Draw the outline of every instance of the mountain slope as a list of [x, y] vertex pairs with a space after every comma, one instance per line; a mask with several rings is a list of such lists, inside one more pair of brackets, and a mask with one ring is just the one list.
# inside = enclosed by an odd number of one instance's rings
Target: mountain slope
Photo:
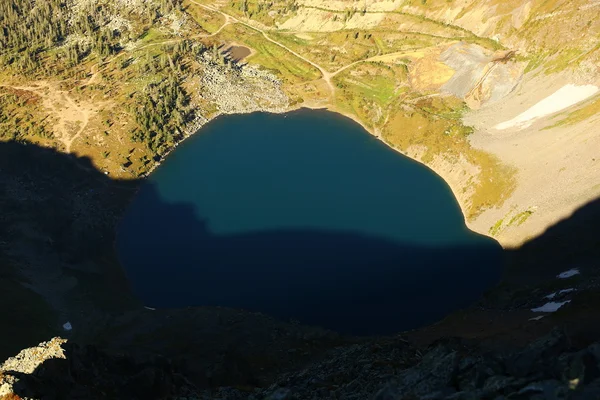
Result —
[[[168, 357], [169, 364], [148, 362], [146, 373], [136, 377], [143, 387], [186, 376], [185, 385], [221, 390], [221, 398], [249, 397], [248, 390], [278, 399], [292, 394], [265, 388], [274, 382], [305, 395], [328, 396], [330, 391], [374, 395], [380, 387], [353, 380], [353, 371], [365, 371], [364, 380], [381, 383], [419, 373], [418, 361], [431, 350], [434, 365], [483, 357], [487, 351], [514, 352], [558, 326], [568, 333], [556, 352], [533, 352], [526, 365], [546, 364], [560, 355], [565, 363], [543, 373], [549, 389], [563, 391], [576, 378], [585, 383], [572, 396], [582, 398], [597, 386], [594, 342], [598, 332], [597, 214], [600, 191], [600, 160], [595, 153], [600, 141], [600, 22], [598, 1], [537, 0], [524, 2], [491, 0], [363, 1], [162, 0], [18, 1], [0, 3], [0, 91], [0, 288], [7, 305], [0, 312], [5, 325], [0, 337], [2, 359], [59, 334], [69, 339], [76, 359], [86, 364], [95, 352]], [[176, 145], [218, 114], [259, 111], [281, 112], [299, 107], [326, 107], [349, 116], [393, 148], [430, 166], [450, 184], [472, 229], [496, 238], [510, 250], [504, 281], [477, 304], [436, 324], [394, 339], [356, 339], [240, 311], [210, 308], [153, 311], [145, 309], [130, 291], [113, 249], [116, 222], [140, 183]], [[486, 382], [505, 395], [541, 381], [504, 370], [485, 375]], [[433, 340], [454, 335], [470, 342], [466, 356], [462, 343], [427, 350]], [[452, 381], [438, 387], [462, 391], [462, 371], [437, 371]], [[566, 303], [556, 312], [541, 315], [532, 311], [551, 301]], [[482, 397], [483, 383], [478, 379], [468, 393]], [[566, 280], [556, 276], [575, 268], [580, 273]], [[498, 363], [475, 362], [474, 373]], [[65, 386], [69, 390], [87, 380], [76, 377]], [[20, 377], [29, 384], [46, 379], [42, 376]], [[77, 343], [94, 345], [82, 357]], [[391, 388], [385, 394], [397, 399], [399, 390]], [[343, 363], [341, 376], [334, 369], [336, 362]], [[376, 366], [372, 377], [365, 365]]]

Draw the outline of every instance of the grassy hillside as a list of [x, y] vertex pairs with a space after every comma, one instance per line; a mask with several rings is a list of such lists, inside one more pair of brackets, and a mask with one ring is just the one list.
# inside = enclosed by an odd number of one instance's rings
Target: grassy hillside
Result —
[[[460, 120], [464, 99], [450, 97], [440, 88], [453, 73], [436, 60], [444, 50], [457, 41], [475, 44], [488, 53], [518, 44], [518, 61], [528, 63], [526, 71], [555, 73], [598, 58], [598, 44], [586, 37], [573, 37], [561, 28], [570, 23], [594, 32], [599, 22], [587, 11], [587, 3], [539, 2], [508, 21], [506, 15], [516, 15], [522, 4], [482, 0], [456, 5], [443, 1], [407, 1], [392, 7], [393, 2], [369, 3], [357, 9], [354, 2], [340, 0], [325, 4], [314, 1], [290, 0], [265, 2], [261, 0], [210, 1], [138, 0], [124, 9], [106, 0], [93, 9], [81, 2], [67, 6], [55, 0], [41, 4], [20, 1], [0, 14], [11, 32], [0, 37], [4, 48], [0, 57], [2, 68], [0, 135], [4, 138], [29, 141], [90, 157], [96, 166], [116, 176], [133, 178], [145, 174], [187, 133], [185, 127], [199, 117], [208, 118], [219, 109], [199, 91], [195, 79], [207, 73], [197, 58], [209, 50], [219, 59], [221, 52], [236, 42], [251, 48], [251, 56], [245, 61], [276, 74], [293, 103], [329, 105], [352, 115], [404, 152], [413, 146], [426, 146], [423, 162], [432, 161], [436, 155], [449, 159], [461, 156], [483, 171], [463, 191], [471, 193], [466, 200], [468, 216], [476, 216], [489, 207], [499, 206], [511, 193], [513, 185], [510, 169], [482, 151], [472, 149], [466, 136], [470, 131]], [[440, 102], [416, 99], [441, 92]], [[593, 106], [577, 115], [586, 116], [593, 112]], [[409, 127], [427, 126], [419, 131]]]

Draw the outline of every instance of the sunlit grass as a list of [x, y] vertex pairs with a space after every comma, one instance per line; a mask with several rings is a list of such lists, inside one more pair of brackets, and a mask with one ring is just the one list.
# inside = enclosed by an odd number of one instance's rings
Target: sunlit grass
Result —
[[454, 40], [426, 34], [406, 32], [372, 30], [368, 31], [358, 30], [343, 30], [329, 33], [310, 33], [311, 39], [304, 38], [292, 33], [270, 33], [271, 37], [302, 55], [331, 71], [334, 71], [351, 63], [380, 55], [431, 47], [450, 42]]
[[333, 81], [336, 87], [335, 103], [338, 108], [344, 111], [355, 115], [368, 126], [372, 127], [376, 124], [384, 121], [389, 105], [409, 90], [407, 72], [404, 66], [393, 66], [377, 63], [363, 63], [344, 71], [336, 76]]
[[287, 83], [297, 83], [314, 80], [320, 78], [321, 74], [319, 70], [296, 56], [280, 46], [266, 40], [261, 33], [248, 27], [238, 24], [226, 27], [218, 37], [229, 40], [235, 40], [244, 44], [257, 52], [246, 60], [250, 63], [259, 65], [273, 72]]
[[144, 44], [148, 44], [159, 41], [165, 38], [167, 36], [158, 29], [154, 28], [150, 28], [142, 34], [139, 38]]
[[600, 95], [598, 95], [589, 100], [585, 103], [583, 107], [571, 112], [565, 116], [561, 113], [562, 119], [550, 126], [544, 129], [550, 129], [561, 126], [577, 124], [590, 118], [600, 115]]
[[[480, 169], [479, 174], [464, 187], [464, 191], [473, 190], [470, 201], [466, 208], [466, 217], [471, 220], [487, 209], [499, 206], [512, 194], [516, 183], [514, 169], [502, 164], [499, 159], [491, 154], [472, 147], [469, 142], [468, 137], [472, 129], [463, 125], [459, 118], [444, 118], [432, 113], [427, 113], [415, 107], [413, 111], [398, 109], [389, 119], [383, 130], [383, 138], [393, 146], [405, 151], [415, 145], [426, 149], [421, 160], [426, 163], [432, 163], [438, 155], [455, 160], [462, 155], [467, 161]], [[447, 103], [442, 102], [435, 105], [432, 101], [426, 106], [430, 109], [437, 108], [440, 115], [448, 114], [453, 115], [452, 108], [457, 102]]]
[[203, 30], [211, 34], [217, 31], [225, 22], [225, 18], [222, 14], [211, 11], [201, 7], [198, 5], [189, 1], [190, 0], [184, 0], [183, 5], [186, 11]]

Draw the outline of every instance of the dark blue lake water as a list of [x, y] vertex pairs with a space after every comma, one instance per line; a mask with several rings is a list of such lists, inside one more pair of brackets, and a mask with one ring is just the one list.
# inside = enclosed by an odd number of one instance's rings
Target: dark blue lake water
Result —
[[222, 306], [246, 309], [355, 334], [387, 334], [435, 322], [453, 310], [469, 305], [499, 279], [503, 253], [497, 242], [467, 230], [457, 202], [446, 183], [432, 171], [388, 148], [352, 120], [326, 111], [301, 110], [283, 115], [261, 113], [217, 118], [177, 148], [149, 178], [128, 209], [119, 227], [117, 244], [120, 257], [135, 291], [151, 307]]

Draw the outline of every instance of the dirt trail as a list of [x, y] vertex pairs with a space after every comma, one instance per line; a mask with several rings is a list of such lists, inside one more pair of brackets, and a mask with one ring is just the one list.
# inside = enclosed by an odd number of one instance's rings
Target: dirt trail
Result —
[[239, 23], [262, 34], [265, 39], [274, 44], [282, 48], [305, 62], [318, 69], [322, 75], [322, 79], [326, 82], [332, 97], [335, 95], [335, 86], [332, 81], [332, 78], [347, 69], [361, 63], [374, 61], [389, 62], [401, 56], [413, 53], [414, 52], [399, 52], [381, 55], [377, 55], [373, 57], [353, 62], [342, 67], [335, 71], [331, 72], [315, 62], [303, 56], [281, 43], [269, 37], [266, 31], [262, 29], [240, 20], [214, 7], [199, 3], [194, 0], [189, 1], [207, 10], [219, 13], [225, 17], [226, 21], [224, 26], [212, 35], [216, 34], [219, 32], [227, 25], [234, 22]]
[[289, 52], [295, 56], [316, 68], [320, 71], [322, 78], [327, 84], [332, 94], [335, 92], [335, 87], [332, 82], [332, 78], [343, 71], [351, 67], [360, 63], [372, 61], [384, 61], [385, 56], [388, 60], [392, 57], [396, 57], [402, 54], [406, 54], [406, 52], [388, 54], [386, 55], [379, 55], [366, 59], [353, 62], [342, 67], [335, 71], [331, 72], [315, 62], [303, 56], [281, 43], [273, 39], [267, 35], [266, 31], [257, 27], [240, 20], [220, 10], [210, 6], [199, 3], [194, 0], [189, 0], [193, 3], [210, 11], [221, 13], [226, 19], [226, 21], [239, 23], [252, 29], [262, 34], [265, 39]]
[[57, 122], [54, 126], [54, 133], [56, 137], [64, 146], [67, 153], [70, 153], [73, 144], [81, 135], [87, 126], [91, 117], [105, 104], [93, 104], [86, 102], [77, 102], [73, 100], [68, 91], [58, 90], [46, 81], [38, 81], [29, 86], [5, 86], [13, 89], [33, 92], [42, 98], [43, 105]]
[[227, 26], [231, 24], [231, 19], [228, 15], [224, 15], [225, 19], [225, 21], [223, 25], [216, 31], [211, 34], [203, 36], [206, 37], [210, 37], [214, 36], [218, 34]]
[[[400, 52], [396, 52], [384, 54], [379, 54], [375, 56], [365, 59], [356, 61], [346, 65], [331, 73], [330, 72], [330, 77], [333, 77], [347, 69], [361, 63], [370, 62], [379, 62], [388, 63], [393, 62], [400, 57], [404, 57], [416, 54], [416, 51], [404, 51]], [[425, 52], [430, 48], [424, 48], [420, 50], [421, 54]]]
[[[223, 25], [215, 32], [208, 34], [201, 34], [193, 35], [188, 38], [171, 39], [162, 41], [161, 42], [151, 43], [133, 49], [128, 51], [124, 50], [117, 54], [112, 58], [102, 64], [106, 65], [127, 54], [129, 54], [133, 51], [137, 51], [152, 47], [168, 44], [175, 44], [187, 39], [209, 38], [217, 35], [226, 27], [231, 24], [230, 16], [224, 15], [225, 21]], [[101, 63], [97, 63], [92, 66], [90, 72], [91, 76], [87, 82], [81, 85], [83, 87], [94, 83], [103, 71], [104, 72], [108, 68], [107, 66], [101, 69], [98, 69]]]
[[[62, 117], [61, 122], [63, 125], [63, 141], [67, 153], [71, 153], [71, 147], [73, 143], [81, 134], [84, 131], [88, 124], [91, 114], [95, 112], [94, 108], [89, 108], [77, 105], [66, 93], [63, 93], [65, 99], [69, 105], [66, 110], [59, 114]], [[81, 121], [80, 127], [75, 134], [69, 137], [67, 124], [73, 117], [77, 122]]]
[[[32, 86], [12, 87], [16, 89], [31, 91], [42, 97], [44, 105], [58, 121], [54, 128], [57, 138], [65, 147], [66, 152], [70, 153], [74, 142], [79, 138], [86, 128], [92, 115], [96, 113], [104, 104], [94, 104], [86, 102], [76, 102], [72, 99], [67, 91], [58, 90], [46, 82], [36, 82]], [[331, 98], [335, 95], [335, 86], [332, 82], [332, 78], [349, 68], [361, 63], [375, 61], [390, 62], [407, 53], [401, 52], [379, 55], [350, 63], [330, 73], [327, 69], [268, 36], [265, 30], [238, 19], [214, 7], [202, 4], [194, 0], [189, 1], [209, 11], [219, 13], [224, 16], [225, 20], [222, 26], [216, 31], [210, 34], [200, 34], [191, 36], [190, 39], [212, 37], [217, 35], [230, 24], [239, 23], [262, 34], [266, 40], [280, 47], [319, 70], [329, 89]], [[87, 82], [80, 86], [85, 86], [96, 83], [100, 79], [102, 72], [108, 69], [108, 64], [125, 55], [131, 53], [131, 51], [123, 51], [104, 63], [104, 68], [100, 68], [102, 64], [98, 63], [92, 66], [90, 71], [91, 75]], [[152, 47], [181, 42], [187, 38], [171, 39], [159, 42], [147, 44], [131, 50], [137, 51]]]
[[[87, 127], [91, 117], [105, 106], [107, 102], [87, 102], [83, 101], [77, 102], [71, 97], [68, 91], [60, 90], [46, 81], [36, 81], [27, 86], [0, 85], [14, 89], [32, 92], [41, 97], [44, 106], [49, 112], [51, 117], [55, 118], [57, 122], [53, 127], [57, 140], [64, 145], [66, 153], [70, 153], [74, 142], [79, 139]], [[125, 55], [132, 53], [129, 51], [122, 51], [109, 60], [93, 65], [90, 70], [91, 77], [79, 87], [84, 87], [96, 83], [100, 78], [102, 73], [108, 69], [108, 64]], [[216, 31], [210, 34], [201, 34], [195, 35], [189, 38], [208, 38], [219, 34], [224, 28], [232, 23], [232, 19], [226, 14], [224, 24]], [[156, 43], [152, 43], [133, 49], [135, 51], [146, 49], [151, 47], [177, 43], [186, 39], [180, 39], [171, 39]], [[104, 68], [99, 68], [104, 64]]]
[[216, 8], [199, 3], [194, 0], [189, 0], [193, 3], [212, 12], [217, 12], [223, 15], [226, 19], [226, 21], [231, 21], [239, 23], [256, 31], [262, 34], [265, 39], [289, 52], [298, 58], [318, 69], [322, 75], [322, 79], [324, 79], [330, 89], [332, 96], [335, 91], [335, 88], [331, 80], [333, 75], [323, 67], [301, 55], [283, 44], [269, 37], [265, 31], [252, 25], [238, 19]]

